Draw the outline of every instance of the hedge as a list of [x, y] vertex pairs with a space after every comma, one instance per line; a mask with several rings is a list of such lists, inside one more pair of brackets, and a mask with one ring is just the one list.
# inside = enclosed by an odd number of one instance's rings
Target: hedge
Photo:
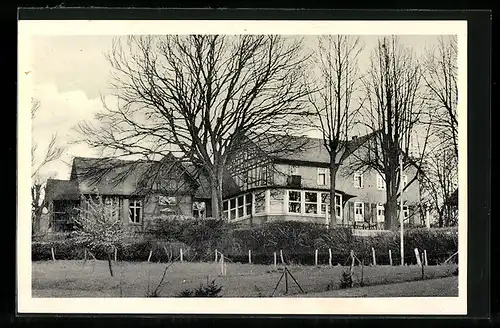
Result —
[[[215, 248], [234, 262], [248, 263], [248, 250], [252, 250], [252, 264], [270, 264], [274, 262], [273, 253], [277, 252], [279, 262], [279, 251], [282, 250], [287, 263], [293, 263], [309, 265], [314, 264], [314, 252], [318, 249], [318, 264], [327, 264], [329, 260], [329, 249], [331, 249], [333, 265], [344, 264], [352, 249], [358, 258], [368, 264], [372, 262], [372, 246], [375, 250], [377, 264], [389, 264], [389, 249], [392, 253], [393, 264], [400, 264], [400, 250], [399, 231], [389, 231], [373, 236], [365, 237], [352, 235], [352, 229], [346, 228], [325, 229], [324, 225], [311, 223], [292, 221], [269, 222], [256, 227], [243, 227], [210, 218], [202, 220], [182, 217], [160, 217], [153, 220], [141, 238], [127, 242], [118, 247], [118, 259], [128, 261], [146, 261], [151, 250], [153, 250], [151, 261], [164, 261], [168, 259], [168, 253], [172, 253], [174, 258], [178, 256], [180, 247], [184, 249], [184, 259], [188, 261], [213, 261]], [[432, 229], [405, 229], [405, 263], [416, 264], [414, 248], [418, 248], [421, 253], [426, 249], [429, 264], [441, 263], [458, 250], [458, 228]], [[51, 259], [50, 247], [54, 247], [57, 259], [84, 259], [84, 250], [80, 247], [75, 247], [70, 239], [48, 242], [33, 242], [32, 257], [34, 261]], [[99, 259], [106, 259], [106, 250], [96, 250], [94, 255]]]

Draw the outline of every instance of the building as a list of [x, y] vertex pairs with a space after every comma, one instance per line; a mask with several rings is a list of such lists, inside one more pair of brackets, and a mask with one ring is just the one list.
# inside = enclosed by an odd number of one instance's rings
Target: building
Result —
[[[352, 164], [364, 149], [360, 146], [370, 139], [369, 135], [349, 140], [341, 156], [344, 163], [337, 172], [335, 207], [334, 211], [329, 211], [330, 184], [329, 171], [329, 155], [322, 140], [303, 136], [296, 137], [297, 150], [280, 153], [265, 151], [271, 149], [261, 145], [249, 144], [231, 157], [223, 180], [223, 213], [229, 222], [236, 222], [250, 226], [277, 220], [294, 220], [328, 224], [332, 226], [350, 226], [363, 229], [384, 229], [385, 181], [374, 170], [352, 171]], [[171, 214], [202, 217], [211, 215], [210, 189], [207, 176], [191, 165], [178, 162], [171, 154], [160, 161], [132, 161], [74, 158], [70, 180], [48, 180], [46, 190], [53, 231], [64, 231], [72, 229], [72, 216], [77, 214], [74, 209], [82, 205], [82, 196], [101, 194], [125, 226], [141, 230], [151, 217]], [[420, 200], [417, 178], [404, 191], [404, 214], [408, 225], [417, 226], [422, 224], [417, 205]], [[408, 169], [403, 177], [404, 184], [415, 175], [416, 169]], [[280, 147], [273, 140], [272, 147]]]
[[52, 231], [56, 232], [73, 230], [74, 216], [78, 215], [78, 208], [85, 208], [88, 197], [101, 195], [105, 203], [124, 226], [133, 230], [142, 230], [150, 218], [160, 215], [206, 216], [206, 211], [210, 211], [209, 193], [203, 176], [199, 177], [193, 176], [194, 168], [178, 161], [171, 156], [167, 156], [162, 161], [129, 161], [113, 159], [104, 159], [76, 157], [73, 161], [69, 180], [48, 179], [45, 196], [48, 204]]
[[[348, 140], [344, 153], [337, 155], [344, 160], [337, 173], [334, 218], [328, 213], [330, 193], [329, 154], [324, 146], [323, 140], [303, 136], [296, 139], [302, 146], [298, 150], [276, 156], [268, 156], [261, 151], [261, 147], [247, 147], [234, 157], [229, 167], [233, 181], [224, 189], [224, 213], [230, 222], [239, 222], [250, 225], [277, 220], [295, 220], [346, 226], [364, 229], [384, 229], [384, 207], [386, 195], [384, 178], [374, 170], [352, 171], [353, 164], [365, 149], [361, 146], [371, 138], [373, 134]], [[403, 192], [403, 212], [406, 225], [419, 226], [423, 223], [417, 206], [420, 201], [420, 191], [418, 179], [414, 179]], [[417, 171], [415, 167], [410, 167], [403, 173], [403, 182], [405, 186], [415, 175]]]

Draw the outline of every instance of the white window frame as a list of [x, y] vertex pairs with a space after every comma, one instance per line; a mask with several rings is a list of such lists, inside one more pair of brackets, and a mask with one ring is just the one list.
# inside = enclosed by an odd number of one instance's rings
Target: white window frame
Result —
[[[317, 184], [320, 186], [326, 186], [327, 184], [327, 169], [323, 168], [318, 168], [317, 171]], [[324, 178], [324, 180], [322, 182], [320, 178], [322, 175]]]
[[[335, 214], [336, 218], [340, 219], [343, 217], [342, 208], [342, 195], [340, 194], [336, 194], [335, 197]], [[330, 192], [320, 192], [319, 195], [320, 199], [319, 200], [320, 205], [319, 209], [319, 213], [320, 215], [324, 215], [327, 213], [322, 209], [323, 205], [327, 205], [324, 208], [328, 210], [330, 207], [329, 199], [327, 203], [325, 203], [323, 203], [323, 194], [327, 194], [329, 196]], [[337, 216], [337, 207], [341, 216]], [[331, 216], [331, 211], [329, 213]]]
[[[353, 176], [354, 178], [354, 179], [353, 183], [355, 188], [357, 188], [362, 189], [364, 185], [363, 173], [361, 172], [355, 172]], [[358, 179], [359, 178], [360, 183], [358, 186]]]
[[[376, 213], [376, 218], [378, 223], [382, 223], [385, 222], [385, 208], [384, 204], [379, 204], [381, 203], [377, 204]], [[381, 210], [383, 214], [380, 214], [380, 212]]]
[[[303, 214], [305, 210], [304, 207], [304, 195], [301, 193], [304, 193], [300, 190], [294, 190], [291, 189], [287, 190], [287, 204], [286, 211], [287, 213], [298, 214]], [[300, 211], [298, 212], [296, 212], [290, 211], [290, 203], [294, 203], [296, 204], [298, 203], [300, 207]], [[290, 199], [290, 194], [291, 192], [295, 192], [299, 193], [299, 201], [291, 200]]]
[[380, 190], [386, 190], [386, 183], [383, 175], [377, 172], [377, 189]]
[[[236, 197], [236, 219], [243, 218], [245, 217], [245, 194], [243, 194]], [[240, 218], [239, 214], [239, 210], [241, 209], [242, 211], [242, 215]], [[240, 204], [239, 199], [240, 197], [243, 199], [242, 204]]]
[[[320, 210], [318, 202], [321, 201], [318, 199], [320, 195], [321, 194], [315, 191], [303, 191], [303, 196], [305, 197], [301, 198], [303, 205], [301, 203], [301, 209], [303, 208], [304, 213], [308, 215], [316, 215], [320, 213]], [[308, 202], [307, 203], [305, 194], [308, 193], [316, 194], [316, 201], [314, 202]], [[306, 206], [309, 205], [315, 205], [316, 207], [316, 213], [307, 213], [306, 210]]]
[[[129, 223], [134, 224], [139, 224], [142, 222], [143, 212], [143, 201], [140, 199], [129, 199]], [[135, 220], [134, 221], [135, 217], [133, 217], [136, 212], [131, 209], [139, 209], [139, 216], [138, 220]]]
[[[354, 218], [355, 222], [364, 222], [364, 203], [362, 202], [354, 202]], [[361, 210], [361, 214], [357, 214], [356, 212], [357, 208], [360, 208]], [[359, 215], [361, 215], [361, 219], [358, 219]], [[357, 205], [361, 205], [360, 207]]]

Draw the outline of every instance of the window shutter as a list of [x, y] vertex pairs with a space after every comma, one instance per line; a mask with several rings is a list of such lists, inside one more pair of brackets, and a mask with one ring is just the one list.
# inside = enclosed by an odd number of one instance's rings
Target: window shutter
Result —
[[353, 221], [354, 221], [354, 203], [350, 201], [346, 204], [348, 204], [348, 216], [347, 220], [348, 222]]

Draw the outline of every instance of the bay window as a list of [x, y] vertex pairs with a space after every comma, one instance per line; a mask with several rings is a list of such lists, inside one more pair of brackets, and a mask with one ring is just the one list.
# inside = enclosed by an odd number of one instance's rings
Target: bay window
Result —
[[318, 212], [318, 193], [316, 192], [305, 192], [305, 212], [309, 214], [317, 214]]
[[301, 213], [301, 191], [288, 191], [288, 203], [289, 201], [288, 207], [288, 211], [294, 213]]

